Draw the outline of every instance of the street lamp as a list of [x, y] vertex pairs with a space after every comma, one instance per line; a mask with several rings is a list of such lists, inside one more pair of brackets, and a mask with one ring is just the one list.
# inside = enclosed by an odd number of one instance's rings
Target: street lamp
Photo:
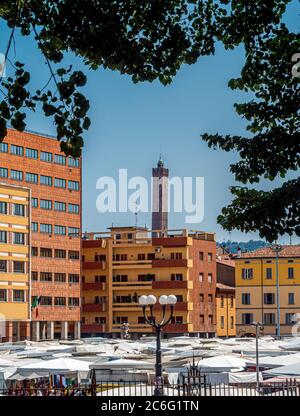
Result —
[[[159, 301], [162, 308], [162, 319], [160, 323], [157, 323], [153, 314], [154, 305], [158, 302], [154, 295], [144, 295], [139, 298], [139, 303], [142, 307], [145, 320], [148, 324], [155, 328], [156, 332], [156, 354], [155, 377], [155, 383], [154, 396], [162, 396], [163, 394], [162, 362], [161, 343], [161, 329], [168, 324], [171, 320], [173, 316], [174, 305], [176, 304], [177, 300], [176, 295], [164, 295], [160, 296]], [[171, 307], [170, 308], [170, 315], [168, 319], [166, 316], [167, 306]], [[150, 315], [147, 317], [147, 306], [150, 310]]]
[[281, 333], [280, 322], [280, 291], [279, 272], [279, 268], [278, 261], [279, 253], [282, 249], [282, 247], [278, 244], [277, 244], [272, 247], [273, 252], [275, 252], [276, 256], [276, 292], [277, 312], [277, 336], [280, 340]]
[[258, 343], [259, 331], [262, 330], [263, 330], [263, 324], [260, 322], [254, 322], [253, 321], [252, 326], [255, 326], [256, 336], [256, 384], [257, 392], [259, 392], [260, 383], [259, 376], [259, 356]]

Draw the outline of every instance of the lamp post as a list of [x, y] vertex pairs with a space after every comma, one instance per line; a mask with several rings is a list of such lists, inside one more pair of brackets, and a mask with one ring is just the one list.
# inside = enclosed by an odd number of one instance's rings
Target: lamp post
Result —
[[259, 375], [259, 349], [258, 344], [259, 330], [263, 330], [263, 324], [260, 322], [253, 322], [252, 325], [255, 326], [256, 336], [256, 386], [258, 393], [259, 391], [260, 384]]
[[[168, 324], [171, 320], [173, 316], [174, 305], [176, 304], [177, 300], [176, 295], [170, 295], [168, 296], [164, 295], [160, 296], [159, 301], [162, 308], [162, 320], [158, 323], [155, 318], [153, 312], [154, 306], [157, 302], [156, 296], [152, 295], [146, 296], [144, 295], [139, 298], [139, 303], [142, 307], [145, 320], [148, 324], [155, 328], [156, 332], [156, 354], [155, 377], [155, 383], [154, 396], [162, 396], [163, 394], [162, 362], [161, 343], [161, 332], [162, 328]], [[168, 305], [170, 308], [170, 314], [168, 319], [166, 315]], [[147, 317], [147, 306], [150, 310], [150, 315]]]
[[279, 253], [282, 249], [282, 247], [278, 244], [277, 244], [272, 247], [273, 252], [275, 252], [276, 256], [276, 292], [277, 312], [277, 336], [280, 340], [281, 333], [280, 322], [280, 291], [279, 272], [279, 260], [278, 262]]

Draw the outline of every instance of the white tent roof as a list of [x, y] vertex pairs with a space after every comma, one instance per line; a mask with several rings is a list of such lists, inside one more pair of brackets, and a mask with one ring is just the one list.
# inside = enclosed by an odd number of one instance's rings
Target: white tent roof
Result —
[[274, 356], [270, 356], [264, 357], [259, 360], [260, 365], [274, 367], [278, 367], [287, 365], [300, 363], [300, 353], [295, 353], [297, 354], [293, 354]]
[[116, 359], [118, 360], [113, 360], [104, 362], [98, 361], [90, 365], [90, 369], [102, 369], [119, 368], [123, 369], [124, 368], [137, 368], [135, 369], [142, 368], [153, 368], [155, 364], [148, 362], [139, 360], [121, 359]]
[[0, 356], [0, 367], [9, 367], [14, 365], [14, 362], [5, 358], [1, 358]]
[[221, 355], [213, 357], [207, 358], [206, 358], [198, 362], [199, 367], [204, 368], [216, 369], [217, 370], [223, 369], [227, 370], [239, 368], [243, 368], [247, 365], [246, 364], [245, 360], [238, 357], [233, 356], [229, 355]]
[[28, 370], [35, 371], [45, 370], [56, 371], [66, 371], [70, 372], [75, 371], [73, 372], [80, 371], [88, 371], [89, 369], [90, 362], [72, 359], [70, 358], [57, 358], [50, 360], [41, 360], [37, 363], [33, 363], [25, 365], [18, 367], [18, 371]]
[[299, 362], [295, 364], [291, 364], [275, 368], [265, 371], [264, 374], [275, 376], [288, 376], [295, 377], [300, 376], [300, 362]]

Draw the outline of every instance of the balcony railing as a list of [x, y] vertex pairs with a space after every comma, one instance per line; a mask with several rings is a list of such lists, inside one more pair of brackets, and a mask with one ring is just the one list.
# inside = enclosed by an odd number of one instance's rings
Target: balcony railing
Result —
[[84, 333], [105, 333], [106, 331], [106, 325], [104, 324], [99, 324], [93, 323], [95, 324], [82, 324], [81, 327], [81, 332]]
[[103, 282], [95, 282], [90, 283], [83, 283], [82, 286], [83, 291], [95, 290], [96, 291], [104, 291], [106, 288], [106, 284]]
[[186, 289], [190, 288], [190, 283], [192, 283], [192, 281], [183, 280], [181, 281], [172, 280], [168, 280], [166, 281], [154, 281], [152, 284], [152, 288], [155, 289]]
[[82, 311], [85, 312], [105, 312], [106, 310], [106, 303], [87, 303], [82, 305]]
[[103, 270], [106, 269], [106, 262], [104, 261], [87, 261], [83, 262], [83, 269], [86, 270], [95, 270], [99, 269]]

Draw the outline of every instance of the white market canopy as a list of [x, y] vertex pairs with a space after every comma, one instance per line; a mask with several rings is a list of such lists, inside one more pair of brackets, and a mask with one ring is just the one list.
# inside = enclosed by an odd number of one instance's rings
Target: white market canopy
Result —
[[282, 376], [299, 377], [300, 375], [300, 362], [296, 363], [298, 364], [291, 364], [275, 368], [274, 368], [270, 370], [264, 371], [264, 374], [272, 376]]
[[126, 368], [145, 369], [145, 368], [152, 369], [154, 368], [154, 364], [149, 362], [138, 360], [122, 359], [119, 359], [115, 360], [107, 361], [105, 362], [101, 361], [90, 364], [90, 369], [122, 369]]
[[246, 363], [245, 360], [238, 357], [233, 356], [229, 355], [219, 355], [214, 357], [206, 358], [198, 362], [198, 366], [200, 367], [201, 371], [208, 371], [212, 372], [214, 371], [218, 372], [223, 371], [229, 371], [233, 369], [242, 369], [246, 367]]
[[259, 362], [261, 366], [267, 367], [271, 368], [284, 366], [289, 365], [294, 365], [300, 363], [300, 353], [295, 353], [297, 354], [293, 354], [274, 356], [269, 356], [261, 358], [260, 358]]

